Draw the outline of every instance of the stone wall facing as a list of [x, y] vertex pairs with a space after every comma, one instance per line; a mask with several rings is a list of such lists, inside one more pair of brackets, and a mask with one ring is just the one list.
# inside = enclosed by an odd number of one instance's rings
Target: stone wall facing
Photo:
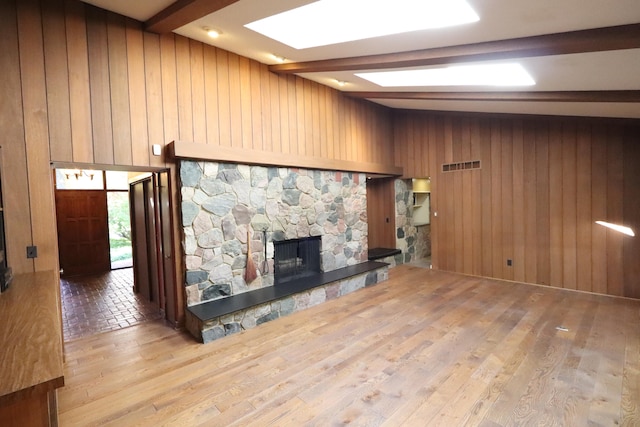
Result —
[[380, 261], [388, 262], [393, 266], [410, 262], [416, 259], [416, 246], [418, 230], [413, 224], [412, 215], [413, 196], [411, 180], [395, 179], [395, 191], [396, 227], [396, 248], [402, 250], [401, 254], [386, 258]]
[[[256, 166], [211, 162], [180, 161], [180, 170], [186, 278], [185, 288], [188, 306], [259, 288], [273, 285], [273, 241], [313, 236], [322, 236], [322, 270], [326, 272], [368, 260], [365, 174], [356, 173]], [[245, 282], [244, 277], [248, 247], [259, 277], [250, 283]]]

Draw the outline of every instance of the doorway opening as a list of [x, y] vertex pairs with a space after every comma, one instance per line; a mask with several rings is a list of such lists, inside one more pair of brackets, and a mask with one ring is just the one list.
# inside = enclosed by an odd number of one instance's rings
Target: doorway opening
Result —
[[[54, 177], [63, 316], [64, 337], [68, 340], [134, 325], [147, 320], [163, 318], [172, 319], [176, 309], [166, 306], [167, 301], [174, 303], [175, 283], [173, 263], [168, 171], [137, 172], [78, 169], [54, 169]], [[136, 196], [143, 186], [142, 198]], [[161, 181], [167, 188], [161, 189]]]

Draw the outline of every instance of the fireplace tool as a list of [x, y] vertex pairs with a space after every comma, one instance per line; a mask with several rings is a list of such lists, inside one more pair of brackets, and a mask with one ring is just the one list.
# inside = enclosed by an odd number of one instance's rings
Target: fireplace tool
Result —
[[264, 230], [263, 231], [263, 240], [264, 252], [263, 271], [263, 275], [268, 273], [268, 269], [267, 250], [267, 233], [266, 229]]

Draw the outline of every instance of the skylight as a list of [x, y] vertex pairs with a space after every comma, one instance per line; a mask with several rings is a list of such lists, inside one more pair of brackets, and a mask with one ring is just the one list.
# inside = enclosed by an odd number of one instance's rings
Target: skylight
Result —
[[478, 21], [479, 17], [465, 0], [321, 0], [250, 23], [244, 26], [250, 29], [296, 49], [302, 49], [427, 29], [453, 26]]
[[460, 65], [426, 69], [360, 73], [356, 73], [357, 76], [383, 87], [414, 87], [437, 86], [528, 86], [535, 85], [535, 81], [521, 65], [516, 63], [501, 64]]

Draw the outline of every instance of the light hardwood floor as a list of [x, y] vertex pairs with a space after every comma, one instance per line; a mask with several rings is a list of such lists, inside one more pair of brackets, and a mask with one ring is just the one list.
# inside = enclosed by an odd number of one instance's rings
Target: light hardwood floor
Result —
[[188, 336], [156, 322], [66, 343], [66, 385], [58, 394], [61, 426], [111, 425], [258, 426], [342, 425], [375, 426], [471, 425], [490, 426], [539, 425], [549, 426], [640, 425], [640, 301], [629, 300], [451, 274], [406, 265], [392, 269], [388, 281], [204, 346]]

